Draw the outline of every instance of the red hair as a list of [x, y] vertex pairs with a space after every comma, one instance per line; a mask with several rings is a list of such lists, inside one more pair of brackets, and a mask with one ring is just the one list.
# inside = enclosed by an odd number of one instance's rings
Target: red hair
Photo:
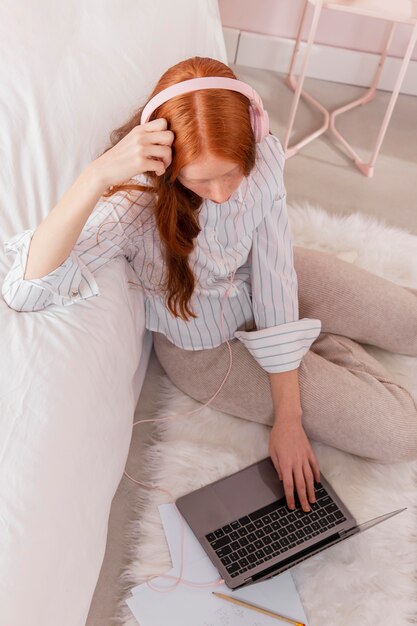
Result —
[[[198, 211], [204, 201], [201, 197], [181, 184], [177, 177], [182, 168], [206, 153], [235, 163], [240, 166], [243, 175], [248, 176], [256, 162], [256, 143], [250, 121], [249, 100], [242, 94], [234, 91], [214, 88], [177, 95], [161, 105], [152, 114], [149, 121], [159, 118], [167, 119], [167, 129], [173, 131], [175, 136], [172, 146], [172, 162], [163, 175], [159, 177], [153, 170], [146, 175], [153, 182], [152, 186], [129, 183], [114, 185], [111, 191], [104, 192], [103, 196], [108, 197], [120, 190], [141, 190], [155, 193], [154, 216], [164, 250], [166, 269], [165, 281], [162, 288], [166, 295], [166, 304], [173, 315], [188, 322], [189, 316], [196, 317], [189, 306], [195, 285], [195, 278], [188, 264], [188, 258], [194, 247], [194, 241], [201, 230], [198, 218]], [[147, 102], [162, 90], [184, 80], [200, 77], [219, 76], [237, 79], [232, 70], [225, 64], [215, 59], [197, 56], [182, 61], [171, 67], [162, 75], [145, 104], [137, 110], [129, 121], [109, 135], [111, 144], [102, 154], [111, 148], [140, 123], [141, 113]]]

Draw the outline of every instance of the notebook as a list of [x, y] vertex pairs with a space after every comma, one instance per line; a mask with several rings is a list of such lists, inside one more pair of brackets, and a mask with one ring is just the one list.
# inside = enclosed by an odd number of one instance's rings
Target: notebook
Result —
[[[131, 589], [132, 596], [125, 601], [141, 626], [223, 626], [271, 626], [271, 618], [244, 608], [231, 604], [212, 595], [212, 591], [230, 594], [228, 587], [223, 584], [201, 589], [188, 587], [182, 584], [170, 591], [160, 592], [151, 590], [145, 583]], [[279, 577], [255, 584], [241, 590], [235, 597], [308, 624], [302, 603], [290, 572], [286, 572]], [[208, 583], [219, 579], [219, 574], [188, 526], [184, 521], [184, 565], [183, 578], [190, 581]], [[181, 552], [181, 520], [178, 512], [173, 504], [165, 504], [158, 507], [169, 549], [173, 567], [165, 573], [175, 576], [179, 572]], [[176, 581], [160, 577], [152, 578], [151, 585], [160, 588], [171, 586]]]

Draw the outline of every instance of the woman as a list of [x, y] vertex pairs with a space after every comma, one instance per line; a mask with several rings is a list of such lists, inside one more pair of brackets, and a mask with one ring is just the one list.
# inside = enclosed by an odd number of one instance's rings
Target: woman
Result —
[[[143, 108], [111, 135], [111, 146], [85, 169], [38, 229], [21, 232], [5, 245], [17, 254], [1, 290], [8, 305], [18, 311], [36, 311], [53, 303], [65, 306], [100, 294], [95, 275], [101, 266], [117, 256], [125, 256], [134, 268], [145, 294], [146, 326], [153, 331], [156, 354], [173, 383], [193, 398], [205, 403], [219, 389], [227, 369], [229, 341], [233, 360], [232, 371], [211, 404], [214, 408], [272, 426], [268, 450], [283, 484], [289, 509], [295, 506], [294, 487], [304, 511], [314, 499], [314, 480], [320, 481], [319, 467], [309, 437], [381, 463], [417, 459], [417, 405], [408, 390], [390, 379], [389, 373], [356, 342], [370, 343], [395, 352], [417, 356], [417, 294], [324, 253], [292, 246], [283, 178], [284, 154], [279, 140], [270, 133], [256, 143], [247, 96], [230, 89], [204, 89], [175, 96], [153, 110], [150, 121], [140, 124]], [[177, 63], [163, 74], [150, 97], [185, 80], [206, 76], [237, 79], [231, 69], [215, 59], [196, 57]]]

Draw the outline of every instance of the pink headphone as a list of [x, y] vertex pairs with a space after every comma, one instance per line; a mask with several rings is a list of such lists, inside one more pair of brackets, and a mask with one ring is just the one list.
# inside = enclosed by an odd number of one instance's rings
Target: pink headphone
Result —
[[239, 80], [225, 77], [203, 77], [182, 81], [163, 90], [156, 95], [147, 103], [142, 112], [140, 124], [146, 123], [155, 109], [174, 96], [189, 92], [203, 89], [218, 88], [233, 90], [241, 93], [247, 97], [250, 101], [250, 119], [256, 142], [259, 143], [269, 134], [269, 117], [267, 112], [263, 107], [262, 101], [259, 95], [251, 86], [244, 82]]

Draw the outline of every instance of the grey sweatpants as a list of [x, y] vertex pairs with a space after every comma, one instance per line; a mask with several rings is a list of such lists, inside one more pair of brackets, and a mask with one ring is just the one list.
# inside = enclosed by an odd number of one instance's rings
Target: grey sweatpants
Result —
[[[321, 319], [323, 330], [302, 360], [299, 369], [299, 379], [302, 410], [302, 423], [308, 437], [362, 457], [384, 463], [417, 460], [417, 399], [404, 386], [394, 381], [390, 373], [362, 347], [361, 343], [371, 344], [392, 352], [417, 356], [417, 290], [401, 287], [390, 281], [324, 252], [294, 246], [294, 264], [298, 278], [299, 318], [308, 317]], [[210, 406], [235, 416], [269, 425], [273, 424], [274, 412], [269, 376], [237, 338], [230, 341], [233, 357], [233, 365], [227, 381]], [[179, 349], [160, 333], [154, 333], [154, 348], [159, 361], [173, 383], [182, 391], [203, 404], [217, 391], [229, 367], [229, 354], [226, 342], [217, 348], [194, 351]]]

